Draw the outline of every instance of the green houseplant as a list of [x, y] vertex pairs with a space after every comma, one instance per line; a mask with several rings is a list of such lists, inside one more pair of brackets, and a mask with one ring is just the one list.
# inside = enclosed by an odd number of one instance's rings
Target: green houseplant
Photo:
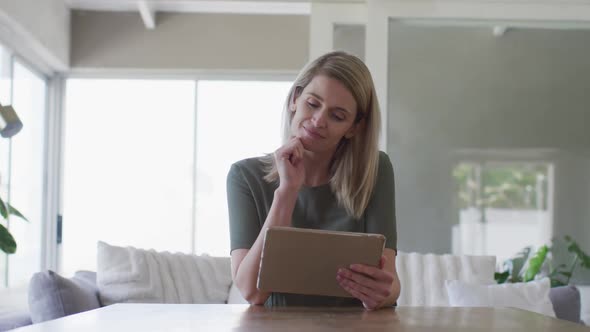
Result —
[[[13, 237], [8, 230], [4, 225], [0, 224], [0, 249], [7, 254], [12, 254], [16, 252], [17, 244]], [[0, 214], [4, 220], [8, 220], [9, 216], [13, 215], [22, 219], [28, 221], [20, 212], [8, 203], [3, 201], [0, 197]]]
[[[504, 271], [495, 273], [495, 281], [500, 284], [504, 283], [527, 282], [535, 279], [536, 276], [541, 275], [548, 276], [551, 282], [551, 287], [556, 287], [570, 284], [570, 280], [578, 266], [582, 268], [590, 269], [590, 256], [581, 249], [578, 243], [569, 236], [564, 236], [565, 244], [571, 260], [569, 264], [563, 263], [553, 266], [553, 262], [547, 259], [555, 246], [550, 248], [546, 245], [542, 246], [532, 256], [530, 247], [527, 247], [522, 250], [514, 257], [504, 262]], [[549, 269], [548, 273], [544, 272], [542, 268], [546, 264]]]
[[[6, 138], [10, 138], [20, 132], [23, 127], [23, 124], [16, 113], [13, 107], [10, 105], [2, 106], [0, 103], [0, 136]], [[16, 242], [6, 227], [0, 223], [0, 250], [8, 254], [12, 254], [16, 252]], [[26, 221], [28, 221], [22, 214], [7, 202], [5, 202], [0, 197], [0, 214], [4, 220], [8, 221], [10, 215], [16, 216]]]

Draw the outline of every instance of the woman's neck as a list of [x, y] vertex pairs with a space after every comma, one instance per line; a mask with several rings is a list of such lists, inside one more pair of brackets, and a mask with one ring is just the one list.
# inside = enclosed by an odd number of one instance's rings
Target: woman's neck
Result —
[[316, 153], [308, 151], [305, 151], [303, 160], [305, 171], [305, 178], [304, 185], [310, 187], [314, 187], [318, 186], [323, 185], [329, 182], [330, 178], [329, 173], [329, 168], [330, 162], [332, 158], [332, 154], [328, 153]]

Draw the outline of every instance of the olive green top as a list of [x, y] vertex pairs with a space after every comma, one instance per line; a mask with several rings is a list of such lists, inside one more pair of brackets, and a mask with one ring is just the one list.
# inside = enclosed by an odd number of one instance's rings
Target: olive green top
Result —
[[[292, 218], [292, 227], [383, 234], [386, 238], [385, 247], [396, 250], [397, 242], [394, 191], [394, 177], [392, 165], [386, 153], [380, 151], [377, 179], [373, 194], [363, 215], [359, 221], [348, 214], [344, 208], [339, 205], [336, 197], [328, 184], [312, 187], [302, 187], [299, 191]], [[264, 168], [260, 158], [248, 158], [232, 164], [227, 179], [227, 189], [230, 227], [231, 249], [251, 249], [268, 215], [278, 183], [269, 183], [264, 180]], [[265, 305], [279, 306], [283, 305], [326, 306], [361, 305], [360, 301], [350, 298], [272, 293]]]

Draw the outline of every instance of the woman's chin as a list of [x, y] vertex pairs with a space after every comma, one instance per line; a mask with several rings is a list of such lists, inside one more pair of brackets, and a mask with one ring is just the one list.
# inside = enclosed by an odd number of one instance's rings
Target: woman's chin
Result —
[[312, 152], [322, 152], [323, 150], [321, 144], [318, 144], [318, 141], [315, 139], [307, 137], [306, 138], [305, 136], [300, 138], [300, 140], [305, 150]]
[[317, 142], [314, 142], [314, 139], [304, 136], [302, 137], [300, 137], [299, 140], [301, 140], [301, 144], [302, 144], [304, 149], [308, 151], [313, 151], [314, 153], [316, 149], [317, 151]]
[[312, 151], [316, 150], [314, 149], [315, 145], [312, 139], [310, 139], [307, 137], [300, 137], [300, 140], [305, 150]]
[[319, 139], [314, 137], [309, 136], [305, 131], [301, 132], [300, 132], [296, 135], [300, 140], [305, 150], [312, 152], [321, 152], [325, 150], [323, 139]]

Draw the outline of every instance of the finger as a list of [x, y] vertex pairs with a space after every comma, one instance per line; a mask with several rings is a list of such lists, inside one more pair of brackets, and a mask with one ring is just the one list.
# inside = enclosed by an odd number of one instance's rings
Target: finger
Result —
[[383, 269], [387, 260], [387, 257], [384, 255], [382, 255], [379, 263], [379, 268], [382, 269]]
[[292, 155], [293, 155], [296, 148], [298, 139], [294, 138], [290, 140], [278, 149], [275, 153], [278, 157], [278, 159], [291, 159]]
[[296, 161], [302, 160], [303, 159], [304, 151], [303, 145], [299, 139], [296, 139], [294, 142], [293, 153], [296, 159]]
[[372, 310], [377, 308], [379, 304], [376, 300], [372, 299], [364, 294], [355, 290], [351, 288], [347, 289], [345, 288], [346, 291], [354, 297], [361, 301], [366, 309]]
[[341, 287], [354, 297], [358, 299], [363, 302], [363, 304], [366, 308], [371, 309], [376, 308], [380, 302], [378, 299], [374, 298], [363, 292], [362, 287], [356, 284], [352, 281], [342, 277], [338, 276], [337, 275], [337, 279]]
[[360, 273], [364, 274], [376, 280], [385, 281], [383, 282], [392, 283], [393, 281], [393, 276], [389, 273], [381, 269], [371, 266], [360, 264], [350, 264], [350, 270]]
[[292, 151], [292, 155], [294, 159], [294, 161], [298, 161], [302, 159], [302, 155], [300, 150], [296, 144], [294, 144]]
[[278, 165], [278, 163], [282, 163], [286, 161], [289, 161], [291, 157], [291, 155], [282, 151], [276, 151], [274, 155], [275, 159], [275, 161]]
[[344, 269], [338, 270], [338, 275], [353, 281], [368, 290], [363, 293], [371, 294], [375, 294], [381, 297], [389, 297], [391, 290], [390, 292], [391, 284], [381, 281], [377, 281], [359, 273]]

